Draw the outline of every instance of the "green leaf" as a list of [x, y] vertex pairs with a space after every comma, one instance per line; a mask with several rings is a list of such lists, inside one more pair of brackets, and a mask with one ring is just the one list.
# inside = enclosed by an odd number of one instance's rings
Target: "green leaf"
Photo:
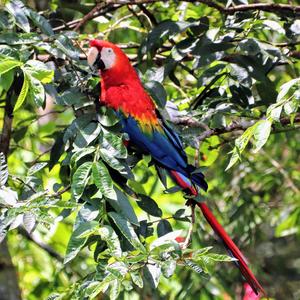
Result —
[[300, 82], [300, 78], [295, 78], [297, 79], [293, 79], [284, 84], [280, 87], [280, 91], [277, 97], [277, 102], [281, 101], [287, 94], [291, 88], [295, 85], [298, 85]]
[[183, 209], [180, 209], [176, 211], [174, 215], [173, 213], [173, 218], [176, 220], [185, 221], [189, 221], [188, 217], [186, 216], [185, 215], [185, 211], [187, 210]]
[[160, 217], [162, 216], [162, 212], [155, 201], [151, 198], [147, 196], [142, 194], [138, 194], [138, 197], [141, 199], [136, 201], [139, 207], [149, 214], [156, 217]]
[[157, 226], [157, 233], [159, 237], [161, 237], [171, 232], [172, 232], [172, 227], [171, 225], [167, 220], [163, 219], [161, 220], [160, 220]]
[[162, 275], [163, 273], [164, 277], [169, 278], [173, 275], [176, 269], [176, 261], [174, 260], [167, 260], [162, 263]]
[[99, 228], [98, 232], [102, 239], [103, 240], [106, 242], [108, 247], [111, 252], [111, 255], [115, 257], [121, 257], [122, 253], [120, 242], [118, 237], [114, 230], [109, 226], [105, 225]]
[[79, 50], [73, 46], [72, 41], [65, 35], [59, 35], [55, 41], [54, 43], [57, 47], [59, 49], [65, 54], [72, 59], [77, 60], [79, 59]]
[[222, 63], [218, 63], [220, 64], [214, 65], [204, 70], [204, 71], [198, 79], [197, 85], [200, 87], [204, 85], [207, 85], [212, 79], [218, 75], [220, 71], [225, 70], [223, 69], [227, 66], [226, 65]]
[[217, 262], [230, 262], [238, 260], [232, 257], [227, 255], [223, 255], [214, 253], [208, 253], [210, 254], [206, 254], [205, 256], [210, 259]]
[[158, 25], [148, 34], [147, 38], [142, 44], [140, 50], [140, 55], [142, 55], [149, 51], [153, 52], [152, 51], [160, 46], [163, 42], [165, 40], [185, 30], [191, 26], [195, 24], [193, 23], [180, 21], [176, 22], [169, 20], [165, 20]]
[[88, 146], [90, 147], [80, 149], [76, 149], [77, 151], [73, 153], [73, 154], [70, 161], [71, 165], [71, 167], [74, 167], [77, 162], [83, 157], [88, 155], [94, 153], [96, 148], [93, 146]]
[[248, 55], [256, 55], [261, 51], [259, 43], [255, 39], [251, 38], [249, 39], [245, 39], [238, 44], [240, 49], [245, 53]]
[[118, 158], [125, 159], [127, 156], [127, 150], [125, 146], [124, 145], [122, 138], [119, 137], [115, 134], [103, 129], [103, 134], [100, 139], [101, 150], [105, 149], [106, 151], [110, 153], [111, 156]]
[[276, 33], [285, 34], [285, 30], [284, 29], [280, 24], [280, 23], [273, 20], [268, 19], [263, 21], [263, 24], [276, 32]]
[[115, 276], [113, 274], [109, 273], [100, 281], [94, 281], [90, 283], [87, 287], [85, 285], [84, 289], [84, 293], [85, 297], [89, 297], [89, 299], [95, 299], [96, 296], [101, 292], [106, 290], [111, 282], [114, 280], [115, 280]]
[[283, 103], [281, 100], [280, 102], [270, 105], [267, 110], [267, 117], [278, 122], [280, 121], [280, 117], [282, 112], [283, 107]]
[[76, 256], [83, 247], [88, 238], [87, 234], [93, 232], [94, 232], [98, 225], [98, 222], [94, 221], [90, 221], [92, 222], [81, 223], [73, 232], [68, 243], [67, 249], [66, 251], [66, 255], [64, 259], [64, 264], [68, 263], [69, 262], [76, 257]]
[[148, 285], [153, 288], [157, 288], [161, 274], [161, 267], [157, 264], [151, 263], [153, 264], [147, 264], [143, 270], [144, 276]]
[[98, 161], [99, 162], [94, 162], [92, 166], [92, 173], [94, 182], [97, 187], [100, 191], [105, 197], [114, 199], [116, 198], [116, 194], [113, 188], [113, 182], [108, 171], [106, 167], [102, 162]]
[[293, 211], [289, 212], [289, 214], [285, 216], [285, 217], [276, 228], [275, 232], [275, 236], [278, 237], [283, 237], [295, 233], [299, 232], [300, 209], [300, 208], [296, 207]]
[[135, 272], [130, 272], [131, 280], [132, 278], [133, 283], [139, 287], [139, 288], [143, 288], [143, 280], [141, 275], [139, 271], [133, 271]]
[[73, 105], [84, 103], [85, 100], [86, 102], [86, 96], [75, 89], [75, 90], [71, 88], [65, 91], [59, 96], [56, 99], [56, 103], [60, 105], [64, 105], [68, 106]]
[[128, 166], [127, 166], [122, 162], [118, 159], [111, 155], [111, 153], [107, 150], [102, 148], [100, 154], [102, 159], [112, 168], [116, 170], [120, 173], [128, 178], [133, 178], [133, 176]]
[[0, 76], [0, 90], [1, 88], [5, 91], [8, 91], [10, 88], [14, 80], [14, 76], [15, 74], [14, 69], [11, 70], [5, 73]]
[[84, 163], [78, 167], [74, 174], [72, 178], [71, 188], [72, 196], [75, 200], [78, 200], [82, 195], [85, 187], [88, 181], [90, 175], [90, 171], [92, 167], [93, 162], [86, 162]]
[[271, 131], [272, 126], [272, 122], [269, 120], [259, 120], [255, 125], [254, 131], [253, 133], [254, 143], [255, 149], [253, 150], [254, 152], [255, 153], [259, 151], [267, 141]]
[[100, 110], [98, 116], [99, 121], [103, 126], [110, 127], [115, 125], [119, 122], [119, 118], [118, 118], [113, 110], [109, 108], [103, 106], [98, 110]]
[[15, 18], [15, 23], [16, 21], [17, 26], [24, 30], [25, 32], [29, 33], [30, 31], [30, 27], [28, 19], [25, 13], [26, 10], [23, 3], [21, 1], [17, 0], [13, 0], [6, 4], [6, 8], [9, 13]]
[[300, 105], [300, 101], [299, 101], [295, 99], [294, 99], [290, 101], [288, 101], [288, 102], [284, 104], [284, 112], [288, 115], [292, 115], [290, 114], [296, 113]]
[[26, 77], [28, 77], [30, 85], [29, 86], [29, 91], [28, 95], [33, 102], [38, 106], [36, 107], [41, 107], [44, 105], [45, 97], [45, 91], [44, 87], [40, 81], [27, 73]]
[[121, 280], [116, 279], [114, 280], [110, 283], [110, 288], [109, 299], [112, 300], [117, 300], [119, 295], [121, 291], [122, 286], [121, 284]]
[[17, 192], [14, 191], [7, 187], [3, 186], [1, 187], [0, 188], [0, 204], [2, 204], [6, 206], [12, 206], [16, 205], [18, 199], [18, 195]]
[[28, 74], [33, 77], [40, 81], [40, 82], [44, 84], [51, 83], [53, 79], [54, 75], [54, 70], [50, 70], [45, 64], [39, 61], [35, 60], [31, 60], [27, 61], [24, 68]]
[[79, 130], [80, 130], [89, 124], [92, 120], [94, 116], [94, 114], [85, 114], [76, 118], [76, 119], [72, 121], [71, 125], [67, 128], [63, 136], [63, 139], [64, 143], [65, 143], [71, 139], [72, 137], [73, 139]]
[[158, 107], [163, 108], [165, 107], [167, 99], [167, 94], [163, 86], [157, 81], [151, 81], [145, 83], [145, 87], [148, 91], [152, 97], [155, 101], [158, 106]]
[[248, 144], [250, 140], [250, 139], [253, 135], [255, 128], [256, 124], [254, 124], [254, 125], [248, 128], [247, 129], [240, 137], [235, 140], [235, 146], [232, 152], [232, 156], [231, 157], [228, 165], [225, 170], [226, 171], [232, 167], [240, 158], [241, 153], [242, 153]]
[[106, 269], [108, 271], [114, 275], [118, 280], [122, 280], [127, 273], [128, 271], [128, 267], [124, 262], [120, 262], [118, 261], [108, 265]]
[[136, 215], [127, 197], [121, 190], [114, 186], [114, 191], [115, 193], [113, 197], [112, 196], [107, 198], [108, 201], [111, 206], [120, 214], [133, 224], [139, 226], [139, 223]]
[[77, 225], [78, 224], [79, 224], [92, 221], [96, 219], [97, 219], [98, 216], [100, 212], [99, 206], [94, 204], [94, 202], [88, 203], [90, 202], [86, 202], [80, 209], [77, 215], [76, 220], [76, 224], [75, 229]]
[[98, 136], [101, 130], [99, 123], [93, 122], [92, 122], [83, 128], [78, 130], [76, 137], [74, 141], [74, 146], [78, 147], [79, 148], [84, 148], [93, 142]]
[[8, 179], [8, 178], [9, 172], [8, 174], [8, 169], [4, 153], [0, 152], [0, 187], [5, 185]]
[[53, 30], [51, 26], [47, 20], [47, 19], [43, 17], [43, 16], [36, 12], [32, 10], [30, 10], [29, 15], [30, 18], [37, 27], [45, 34], [49, 36], [53, 35], [54, 34]]
[[23, 216], [23, 224], [26, 230], [30, 235], [34, 229], [36, 225], [36, 218], [34, 214], [30, 212], [25, 212]]
[[117, 226], [126, 239], [128, 240], [131, 245], [137, 249], [142, 250], [140, 251], [145, 252], [145, 248], [144, 247], [141, 243], [136, 234], [132, 226], [124, 217], [117, 213], [113, 212], [109, 212], [108, 214], [109, 216]]
[[0, 75], [1, 75], [15, 68], [23, 65], [23, 63], [19, 61], [15, 60], [7, 59], [8, 60], [4, 60], [0, 61]]
[[35, 44], [42, 39], [41, 38], [37, 33], [25, 33], [21, 34], [13, 33], [2, 33], [4, 34], [0, 34], [0, 43], [2, 43], [10, 45], [16, 45]]
[[50, 156], [49, 167], [50, 171], [53, 167], [58, 161], [61, 156], [64, 152], [65, 147], [65, 143], [63, 139], [65, 132], [57, 132], [55, 135], [55, 141], [51, 149]]
[[30, 82], [28, 77], [24, 72], [24, 76], [22, 88], [16, 102], [14, 109], [14, 111], [18, 110], [22, 105], [26, 98], [29, 90]]

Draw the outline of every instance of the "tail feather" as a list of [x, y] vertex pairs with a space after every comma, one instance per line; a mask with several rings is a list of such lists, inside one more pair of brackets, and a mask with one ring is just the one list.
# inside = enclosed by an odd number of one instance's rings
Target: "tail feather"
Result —
[[247, 264], [246, 260], [244, 256], [236, 245], [228, 235], [224, 229], [216, 219], [210, 210], [205, 203], [201, 202], [202, 203], [197, 203], [206, 219], [217, 235], [221, 238], [224, 243], [226, 247], [233, 256], [235, 258], [238, 260], [238, 266], [242, 274], [253, 290], [257, 295], [260, 290], [264, 295], [265, 293], [263, 288], [259, 283], [250, 269]]
[[199, 172], [200, 173], [192, 173], [191, 180], [192, 178], [192, 182], [194, 182], [196, 184], [205, 191], [207, 191], [208, 187], [208, 186], [204, 178], [204, 175], [203, 174]]
[[[239, 249], [226, 232], [214, 216], [206, 204], [202, 202], [198, 202], [196, 203], [201, 210], [207, 221], [215, 232], [223, 242], [228, 251], [233, 257], [237, 259], [236, 264], [240, 270], [242, 274], [253, 290], [257, 295], [260, 290], [265, 296], [266, 294], [263, 288], [259, 283], [252, 272], [248, 266], [245, 258]], [[170, 173], [177, 183], [186, 191], [191, 194], [196, 196], [199, 193], [193, 184], [194, 183], [201, 187], [202, 189], [207, 190], [207, 185], [205, 181], [202, 173], [196, 173], [192, 174], [191, 180], [182, 174], [171, 169]]]

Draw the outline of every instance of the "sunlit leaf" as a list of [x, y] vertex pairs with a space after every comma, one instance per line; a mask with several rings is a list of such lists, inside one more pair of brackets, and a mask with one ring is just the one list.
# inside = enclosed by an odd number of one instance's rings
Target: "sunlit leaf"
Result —
[[78, 200], [81, 196], [83, 192], [89, 178], [91, 169], [92, 167], [92, 162], [85, 162], [77, 168], [72, 178], [72, 182], [71, 187], [72, 195], [75, 200]]
[[15, 111], [19, 109], [22, 105], [26, 98], [27, 97], [30, 85], [30, 80], [26, 74], [24, 74], [24, 76], [22, 88], [16, 102], [14, 109]]
[[76, 256], [84, 245], [87, 239], [87, 234], [90, 232], [94, 232], [95, 228], [98, 226], [98, 222], [92, 221], [91, 222], [81, 223], [74, 231], [71, 236], [67, 246], [66, 255], [64, 259], [64, 264], [68, 263], [69, 262], [76, 257]]
[[8, 60], [4, 60], [0, 61], [0, 75], [4, 74], [9, 71], [15, 68], [23, 65], [22, 61], [21, 63], [20, 61], [7, 59]]
[[30, 27], [29, 22], [24, 10], [24, 4], [19, 0], [13, 0], [6, 4], [6, 8], [9, 12], [11, 14], [14, 16], [17, 26], [18, 26], [26, 32], [29, 33], [30, 31]]
[[23, 215], [23, 223], [26, 230], [29, 234], [33, 231], [36, 225], [36, 218], [34, 214], [30, 212], [28, 212]]
[[111, 212], [107, 214], [112, 218], [113, 221], [117, 226], [121, 232], [130, 243], [132, 246], [136, 248], [142, 250], [140, 251], [145, 251], [145, 249], [144, 247], [139, 240], [132, 226], [125, 218], [118, 214], [114, 212]]
[[262, 120], [258, 122], [257, 122], [253, 133], [254, 143], [255, 149], [252, 151], [257, 152], [264, 146], [264, 145], [267, 141], [271, 131], [272, 122], [269, 120]]
[[29, 16], [37, 27], [45, 34], [49, 36], [53, 35], [54, 34], [53, 30], [51, 26], [47, 20], [46, 18], [32, 10], [30, 10]]
[[107, 197], [110, 198], [114, 199], [116, 196], [116, 194], [113, 188], [113, 182], [105, 165], [100, 161], [97, 162], [94, 162], [92, 166], [92, 173], [94, 182], [99, 189], [102, 194]]

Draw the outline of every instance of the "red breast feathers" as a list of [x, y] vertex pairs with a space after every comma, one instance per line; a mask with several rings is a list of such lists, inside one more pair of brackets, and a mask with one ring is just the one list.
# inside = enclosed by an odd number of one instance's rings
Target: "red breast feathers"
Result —
[[132, 66], [127, 56], [119, 47], [112, 43], [100, 40], [92, 40], [90, 44], [91, 47], [96, 47], [100, 53], [103, 47], [114, 49], [113, 50], [116, 56], [114, 63], [111, 67], [100, 71], [101, 79], [101, 93], [100, 100], [106, 104], [106, 105], [122, 112], [127, 116], [131, 116], [137, 120], [142, 126], [151, 127], [158, 127], [158, 119], [155, 110], [155, 106], [150, 96], [146, 93], [138, 76], [135, 70]]

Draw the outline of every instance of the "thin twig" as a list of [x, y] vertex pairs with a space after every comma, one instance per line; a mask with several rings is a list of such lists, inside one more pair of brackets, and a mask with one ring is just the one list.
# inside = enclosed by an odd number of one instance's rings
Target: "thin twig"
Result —
[[281, 173], [286, 180], [288, 184], [295, 193], [296, 194], [300, 194], [300, 191], [295, 184], [291, 178], [288, 173], [283, 167], [280, 163], [270, 156], [262, 149], [261, 148], [261, 153], [263, 153], [274, 167]]
[[107, 5], [106, 4], [105, 2], [99, 2], [91, 11], [82, 18], [76, 26], [75, 25], [74, 31], [76, 31], [89, 20], [93, 18], [95, 17], [93, 16], [103, 8]]
[[19, 228], [18, 231], [21, 235], [25, 237], [29, 240], [31, 241], [40, 248], [47, 252], [50, 256], [54, 258], [60, 262], [63, 262], [63, 257], [51, 247], [38, 238], [40, 237], [38, 237], [35, 233], [30, 234], [24, 229], [23, 228]]
[[49, 195], [49, 197], [54, 198], [59, 196], [63, 194], [69, 190], [70, 190], [71, 186], [69, 185], [68, 185], [61, 190], [55, 193]]
[[[278, 14], [283, 14], [288, 13], [296, 15], [296, 16], [300, 14], [300, 6], [298, 5], [281, 4], [273, 3], [258, 3], [225, 7], [211, 0], [186, 0], [182, 2], [201, 3], [217, 10], [224, 14], [231, 15], [237, 12], [246, 11], [263, 11], [270, 12]], [[119, 8], [125, 5], [135, 5], [150, 4], [158, 2], [169, 2], [166, 0], [135, 0], [131, 1], [121, 0], [108, 0], [99, 3], [87, 14], [82, 18], [69, 22], [63, 25], [57, 27], [52, 30], [57, 31], [63, 30], [67, 28], [71, 29], [72, 27], [76, 31], [88, 21], [101, 15], [113, 9], [114, 10]]]
[[[296, 5], [268, 3], [258, 3], [225, 7], [211, 0], [186, 0], [182, 2], [200, 3], [204, 4], [208, 6], [216, 9], [225, 14], [231, 15], [236, 12], [245, 11], [250, 11], [257, 10], [276, 13], [283, 13], [288, 12], [294, 14], [300, 13], [300, 6]], [[107, 0], [106, 3], [109, 4], [118, 4], [123, 5], [132, 4], [130, 5], [137, 4], [149, 4], [157, 2], [169, 2], [166, 0], [135, 0], [131, 1], [121, 0]]]
[[193, 227], [195, 223], [195, 206], [193, 203], [191, 206], [191, 222], [189, 228], [188, 233], [182, 246], [180, 247], [183, 249], [187, 249], [189, 245], [191, 242], [192, 235], [193, 231]]
[[[209, 129], [205, 131], [198, 136], [198, 141], [202, 141], [212, 136], [219, 135], [220, 135], [231, 132], [241, 130], [245, 130], [254, 124], [254, 121], [241, 121], [239, 122], [235, 122], [228, 126], [223, 127], [219, 128], [215, 128]], [[190, 123], [188, 119], [177, 119], [179, 120], [174, 123], [181, 125], [188, 126], [196, 128], [203, 128], [203, 124], [194, 120]], [[284, 117], [280, 119], [281, 126], [285, 126], [290, 124], [290, 118]], [[298, 113], [294, 119], [294, 123], [299, 123], [300, 121], [300, 113]], [[274, 132], [277, 132], [277, 129], [273, 129]], [[278, 131], [280, 130], [282, 129], [278, 129]]]

